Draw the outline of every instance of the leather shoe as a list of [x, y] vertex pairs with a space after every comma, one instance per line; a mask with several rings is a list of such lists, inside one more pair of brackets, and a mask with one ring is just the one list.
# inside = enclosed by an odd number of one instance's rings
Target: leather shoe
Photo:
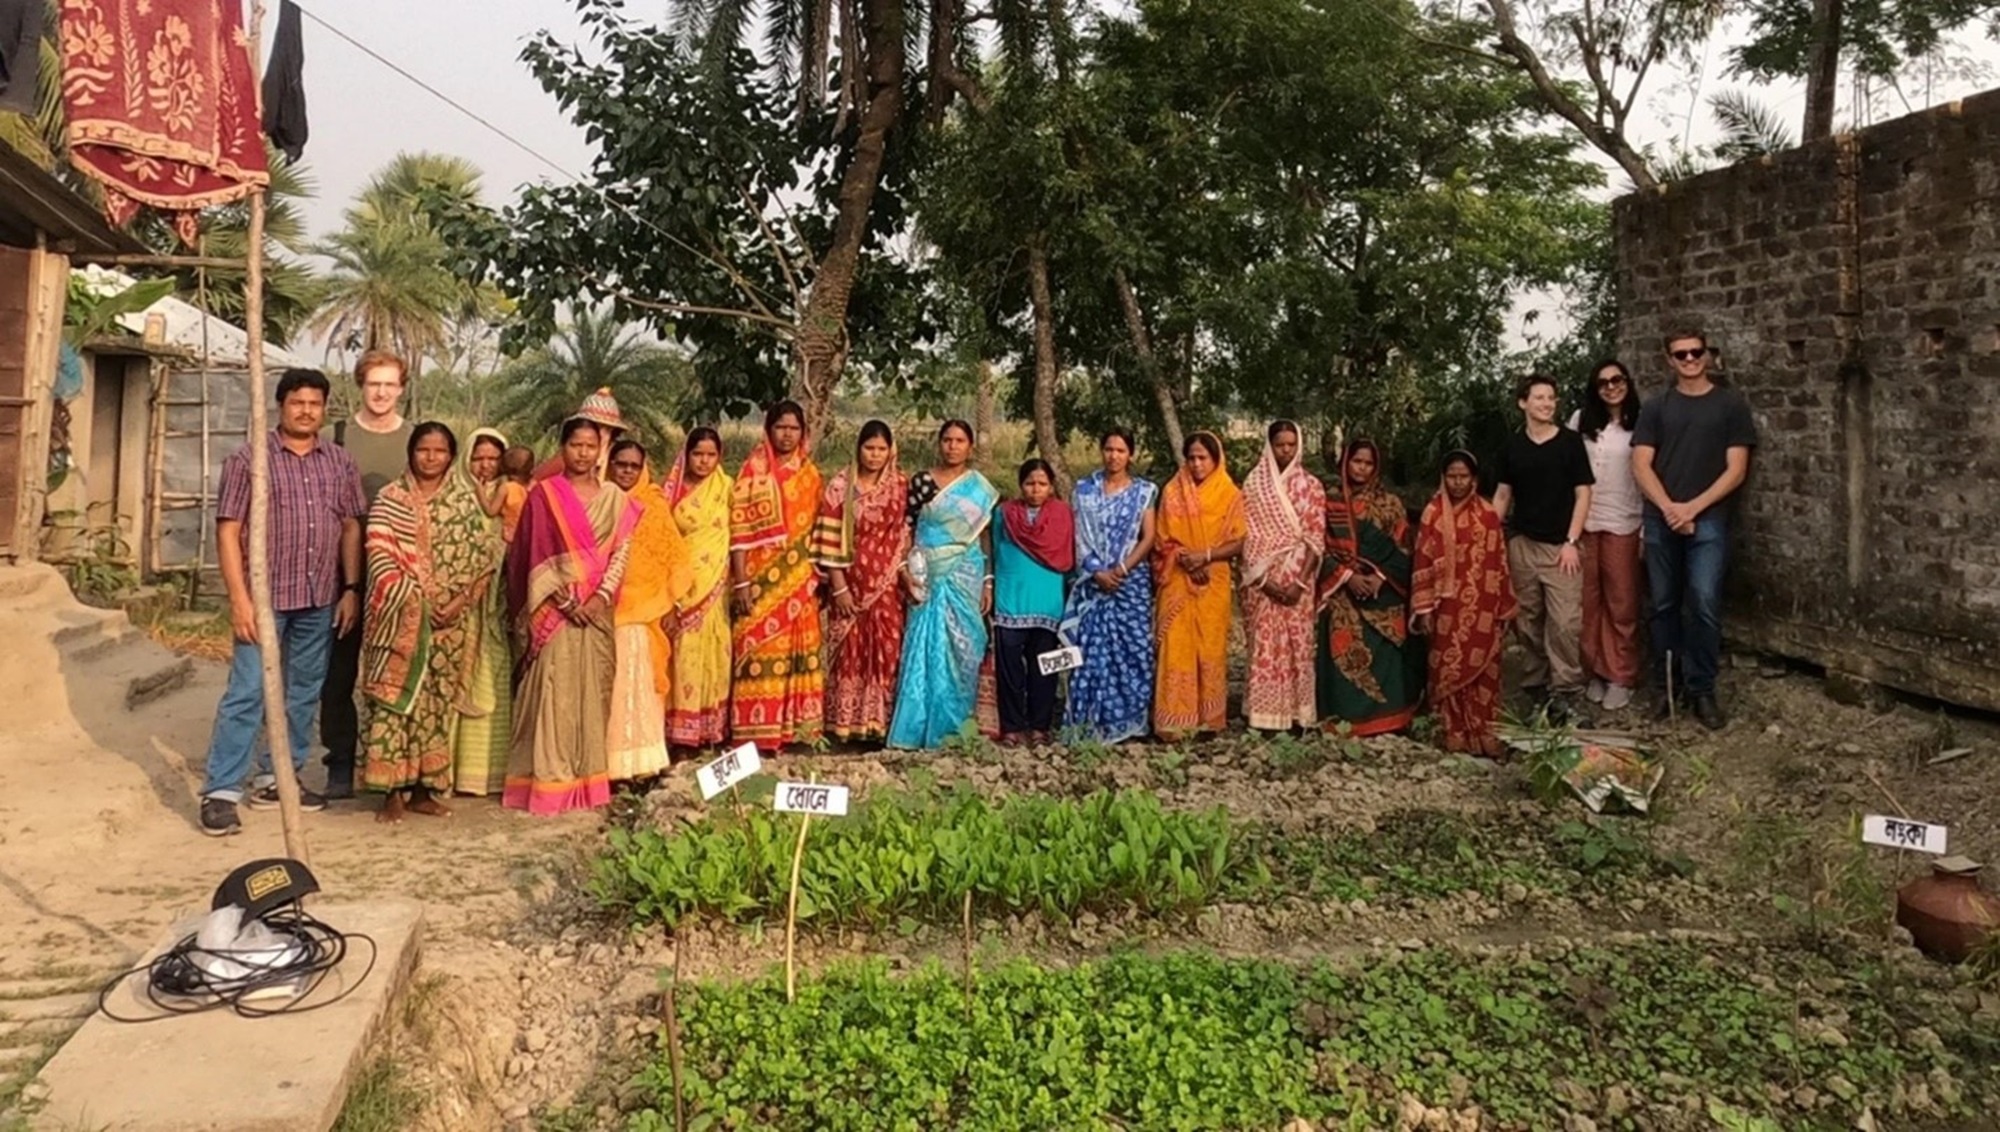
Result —
[[1693, 705], [1693, 712], [1698, 721], [1707, 729], [1713, 731], [1721, 730], [1727, 723], [1714, 693], [1696, 695]]

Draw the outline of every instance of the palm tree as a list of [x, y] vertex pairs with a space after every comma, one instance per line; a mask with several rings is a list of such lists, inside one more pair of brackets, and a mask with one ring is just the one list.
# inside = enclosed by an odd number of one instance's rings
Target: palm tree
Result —
[[627, 421], [645, 435], [658, 440], [687, 409], [699, 400], [694, 367], [686, 355], [621, 324], [604, 308], [578, 307], [547, 345], [533, 349], [503, 368], [498, 379], [503, 389], [494, 417], [505, 427], [536, 438], [550, 439], [588, 394], [599, 388], [611, 388]]
[[433, 220], [438, 199], [477, 200], [480, 170], [461, 158], [420, 152], [400, 154], [376, 174], [345, 214], [345, 228], [317, 244], [315, 251], [333, 262], [331, 281], [310, 327], [338, 351], [391, 348], [408, 360], [413, 376], [421, 373], [425, 357], [443, 352], [460, 325], [490, 320], [499, 298], [492, 290], [471, 287], [451, 267], [450, 252]]

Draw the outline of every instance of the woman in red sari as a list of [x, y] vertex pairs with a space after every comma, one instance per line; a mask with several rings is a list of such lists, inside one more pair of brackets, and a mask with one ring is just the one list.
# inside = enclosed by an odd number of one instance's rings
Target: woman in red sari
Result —
[[854, 466], [834, 477], [823, 494], [815, 536], [814, 556], [828, 577], [829, 601], [825, 624], [827, 668], [825, 687], [825, 727], [836, 740], [879, 741], [886, 737], [892, 716], [907, 612], [897, 580], [912, 541], [905, 511], [908, 481], [898, 466], [892, 432], [885, 422], [870, 419], [860, 430]]
[[1501, 706], [1501, 656], [1508, 625], [1518, 610], [1508, 571], [1505, 541], [1498, 513], [1477, 491], [1477, 462], [1471, 454], [1460, 449], [1445, 456], [1440, 490], [1423, 510], [1417, 542], [1411, 607], [1413, 631], [1430, 634], [1428, 698], [1441, 723], [1448, 749], [1496, 758], [1503, 752], [1494, 730]]
[[749, 455], [735, 483], [731, 501], [730, 569], [733, 613], [734, 685], [731, 712], [733, 737], [772, 752], [792, 743], [811, 743], [820, 736], [823, 712], [822, 634], [812, 542], [822, 500], [823, 476], [810, 458], [802, 407], [789, 399], [773, 405], [765, 415], [765, 437]]

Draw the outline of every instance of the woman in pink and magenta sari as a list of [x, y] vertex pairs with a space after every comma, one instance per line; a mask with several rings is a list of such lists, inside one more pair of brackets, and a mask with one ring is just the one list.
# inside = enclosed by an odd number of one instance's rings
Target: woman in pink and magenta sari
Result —
[[562, 436], [563, 474], [537, 482], [530, 490], [508, 559], [508, 596], [520, 655], [511, 747], [503, 797], [505, 806], [545, 815], [606, 804], [610, 796], [606, 737], [615, 669], [614, 610], [640, 508], [613, 483], [598, 480], [599, 425], [575, 417], [565, 424]]

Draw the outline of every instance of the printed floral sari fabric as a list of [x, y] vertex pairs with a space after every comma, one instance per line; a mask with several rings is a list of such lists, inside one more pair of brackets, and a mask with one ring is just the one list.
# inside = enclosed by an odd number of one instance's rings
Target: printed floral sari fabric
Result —
[[191, 246], [196, 240], [198, 210], [244, 198], [252, 188], [270, 181], [240, 0], [62, 0], [60, 8], [63, 91], [70, 159], [78, 170], [102, 184], [109, 219], [120, 226], [130, 222], [142, 204], [172, 213], [177, 233]]

